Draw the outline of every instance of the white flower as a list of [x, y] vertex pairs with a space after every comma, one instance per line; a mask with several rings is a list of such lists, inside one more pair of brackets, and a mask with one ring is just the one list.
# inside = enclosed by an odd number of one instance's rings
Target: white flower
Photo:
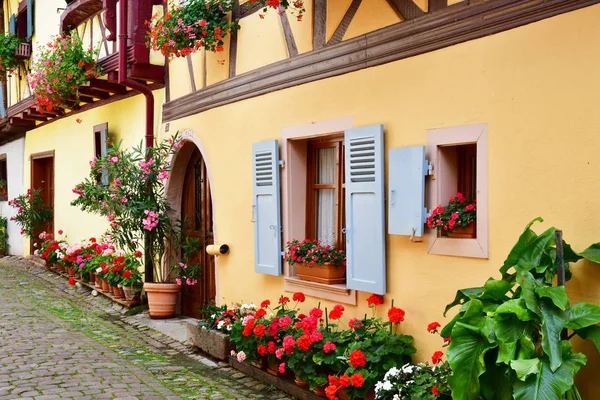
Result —
[[226, 322], [222, 320], [220, 321], [219, 321], [217, 325], [217, 329], [221, 329], [225, 323]]
[[393, 387], [393, 385], [388, 381], [384, 381], [382, 386], [383, 390], [388, 391], [392, 389]]
[[400, 400], [400, 396], [399, 398], [398, 394], [396, 394], [393, 396], [393, 400]]
[[216, 318], [216, 314], [212, 314], [211, 317], [211, 319], [215, 319]]
[[101, 273], [102, 272], [102, 268], [100, 267], [99, 266], [96, 270], [96, 273]]
[[232, 325], [228, 325], [226, 329], [228, 330], [226, 331], [231, 331], [232, 329]]
[[37, 256], [39, 255], [39, 250], [36, 249], [34, 252], [34, 255]]

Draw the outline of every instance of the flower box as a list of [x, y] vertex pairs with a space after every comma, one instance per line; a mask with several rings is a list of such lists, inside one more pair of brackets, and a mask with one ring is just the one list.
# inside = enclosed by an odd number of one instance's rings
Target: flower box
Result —
[[332, 263], [327, 262], [320, 265], [315, 264], [312, 268], [305, 264], [297, 264], [297, 277], [302, 280], [327, 284], [336, 284], [343, 283], [347, 280], [345, 279], [346, 269], [342, 266], [336, 266]]
[[229, 336], [221, 332], [214, 330], [208, 330], [193, 323], [187, 322], [187, 340], [189, 344], [198, 348], [204, 352], [218, 359], [223, 360], [228, 359], [232, 350], [234, 350], [234, 345], [230, 340]]
[[452, 231], [447, 233], [448, 237], [453, 238], [476, 238], [476, 226], [475, 222], [471, 222], [466, 226], [453, 229]]

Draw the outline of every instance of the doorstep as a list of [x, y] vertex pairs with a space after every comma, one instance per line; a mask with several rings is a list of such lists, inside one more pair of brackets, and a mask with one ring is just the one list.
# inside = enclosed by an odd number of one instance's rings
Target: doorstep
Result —
[[193, 318], [180, 316], [178, 317], [167, 319], [150, 319], [148, 312], [137, 314], [128, 318], [136, 321], [139, 326], [144, 326], [155, 330], [181, 343], [186, 343], [187, 337], [187, 332], [186, 328], [188, 322], [192, 324], [198, 324], [199, 320]]

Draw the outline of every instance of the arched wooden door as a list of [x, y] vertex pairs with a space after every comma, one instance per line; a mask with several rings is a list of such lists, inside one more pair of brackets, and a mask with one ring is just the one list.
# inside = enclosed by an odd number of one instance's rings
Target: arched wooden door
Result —
[[205, 250], [206, 246], [213, 243], [214, 238], [213, 234], [212, 205], [209, 182], [204, 161], [198, 149], [194, 148], [187, 165], [184, 180], [182, 202], [182, 220], [186, 222], [183, 230], [186, 237], [197, 238], [200, 242], [200, 250], [190, 262], [199, 263], [202, 267], [198, 284], [191, 286], [184, 285], [182, 296], [182, 313], [187, 316], [200, 318], [201, 309], [206, 304], [214, 300], [216, 295], [216, 289], [214, 265], [214, 257], [207, 254]]

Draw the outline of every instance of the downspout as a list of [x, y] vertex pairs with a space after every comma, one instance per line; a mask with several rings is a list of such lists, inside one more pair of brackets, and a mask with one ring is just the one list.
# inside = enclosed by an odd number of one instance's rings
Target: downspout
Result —
[[[154, 99], [153, 94], [149, 87], [133, 80], [127, 77], [127, 54], [128, 10], [128, 4], [129, 0], [119, 0], [120, 12], [120, 25], [118, 37], [119, 43], [119, 61], [118, 82], [126, 86], [143, 94], [146, 99], [146, 132], [145, 137], [146, 149], [152, 148], [154, 143]], [[153, 262], [150, 249], [151, 243], [150, 232], [145, 232], [144, 239], [144, 256], [145, 282], [153, 282]]]

